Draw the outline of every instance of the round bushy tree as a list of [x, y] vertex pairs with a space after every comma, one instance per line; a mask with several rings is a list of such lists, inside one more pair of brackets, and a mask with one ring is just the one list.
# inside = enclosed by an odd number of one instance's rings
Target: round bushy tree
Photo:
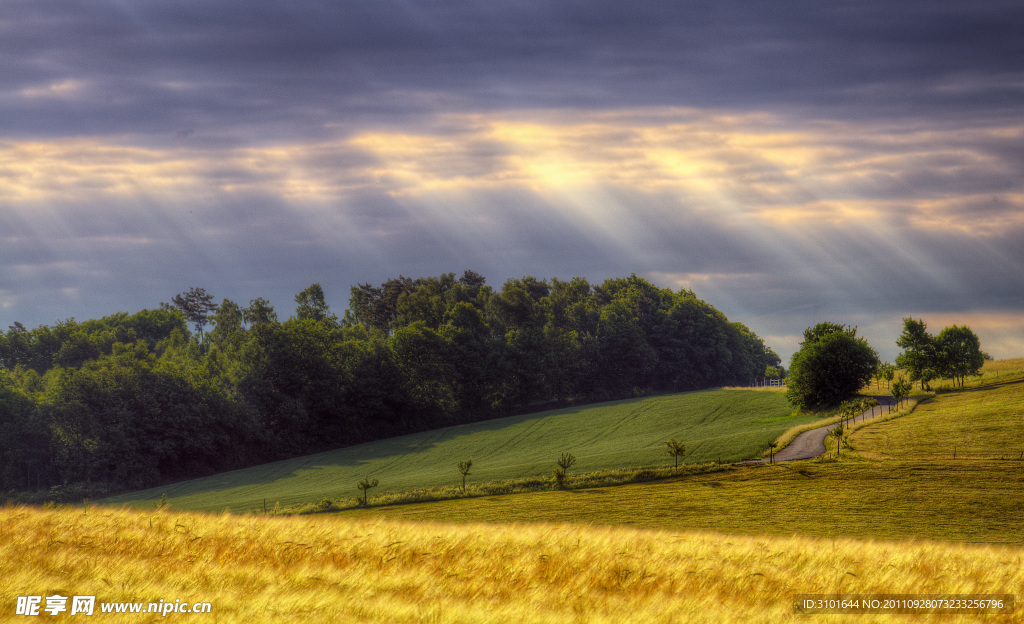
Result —
[[837, 404], [855, 394], [871, 379], [878, 361], [877, 353], [864, 339], [856, 337], [856, 328], [850, 328], [832, 323], [821, 323], [804, 331], [804, 340], [799, 351], [793, 355], [787, 383], [787, 397], [795, 407], [806, 408]]

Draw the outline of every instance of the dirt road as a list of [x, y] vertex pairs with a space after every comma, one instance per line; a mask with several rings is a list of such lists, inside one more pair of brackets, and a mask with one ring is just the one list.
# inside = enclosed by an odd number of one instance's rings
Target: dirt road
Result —
[[[829, 434], [839, 423], [829, 425], [806, 431], [795, 437], [791, 443], [782, 450], [775, 454], [774, 462], [812, 459], [826, 452], [824, 441]], [[889, 411], [893, 401], [892, 396], [884, 395], [876, 395], [871, 398], [878, 400], [881, 405], [873, 410], [866, 411], [855, 418], [853, 422], [876, 419]], [[767, 458], [744, 463], [766, 463], [770, 460]]]

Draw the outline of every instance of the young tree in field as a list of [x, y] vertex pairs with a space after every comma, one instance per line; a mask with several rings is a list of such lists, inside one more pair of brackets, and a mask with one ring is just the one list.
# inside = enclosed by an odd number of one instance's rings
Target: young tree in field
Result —
[[801, 408], [835, 404], [855, 394], [870, 381], [878, 361], [877, 353], [865, 340], [856, 337], [856, 329], [832, 323], [821, 323], [805, 330], [800, 350], [793, 355], [787, 382], [787, 397], [794, 406]]
[[467, 460], [458, 462], [458, 469], [462, 476], [462, 490], [464, 494], [466, 490], [466, 477], [470, 474], [470, 470], [473, 464], [472, 459]]
[[887, 381], [890, 387], [894, 378], [896, 370], [896, 366], [893, 364], [888, 362], [884, 362], [879, 366], [881, 377]]
[[770, 450], [770, 463], [774, 464], [774, 449], [778, 447], [778, 442], [774, 441], [769, 441], [768, 446]]
[[687, 449], [685, 443], [677, 439], [673, 438], [667, 441], [666, 440], [667, 449], [667, 453], [675, 459], [675, 468], [678, 469], [679, 458], [685, 455]]
[[368, 490], [378, 486], [379, 482], [376, 478], [371, 479], [367, 476], [364, 476], [364, 479], [359, 482], [356, 486], [364, 492], [363, 504], [365, 507], [368, 503]]
[[912, 382], [901, 376], [892, 386], [891, 390], [898, 409], [900, 403], [904, 398], [908, 397], [912, 388]]
[[880, 381], [884, 379], [890, 382], [895, 372], [895, 366], [888, 362], [880, 362], [876, 367], [874, 372], [876, 380], [876, 389], [880, 389]]
[[558, 461], [556, 462], [558, 467], [554, 469], [553, 474], [559, 488], [564, 487], [564, 481], [567, 475], [569, 468], [575, 464], [576, 460], [575, 456], [570, 453], [562, 453], [562, 454]]
[[837, 458], [840, 453], [840, 447], [842, 439], [844, 433], [844, 429], [842, 424], [837, 424], [832, 430], [830, 434], [836, 439], [837, 449]]

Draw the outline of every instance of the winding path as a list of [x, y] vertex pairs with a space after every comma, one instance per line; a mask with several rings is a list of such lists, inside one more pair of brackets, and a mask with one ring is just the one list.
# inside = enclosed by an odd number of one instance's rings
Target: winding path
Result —
[[[838, 422], [829, 425], [809, 430], [799, 434], [783, 449], [774, 455], [775, 462], [811, 459], [819, 456], [826, 452], [824, 441], [829, 434], [839, 423]], [[880, 406], [872, 410], [868, 410], [853, 419], [854, 422], [877, 419], [889, 411], [893, 404], [893, 396], [885, 395], [876, 395], [871, 397], [879, 401]], [[757, 463], [768, 463], [770, 458], [751, 460], [742, 463], [752, 464]]]

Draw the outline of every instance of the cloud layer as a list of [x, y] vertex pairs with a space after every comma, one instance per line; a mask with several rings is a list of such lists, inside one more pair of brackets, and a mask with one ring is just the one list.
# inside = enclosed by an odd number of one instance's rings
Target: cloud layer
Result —
[[0, 88], [0, 317], [30, 325], [151, 307], [194, 284], [239, 301], [268, 296], [287, 316], [293, 295], [313, 281], [323, 283], [335, 307], [345, 308], [349, 286], [359, 282], [474, 268], [496, 282], [523, 275], [602, 278], [637, 272], [664, 286], [689, 288], [758, 332], [787, 357], [804, 327], [823, 319], [860, 325], [884, 356], [892, 358], [900, 316], [969, 320], [988, 333], [992, 355], [1019, 355], [1024, 341], [1022, 274], [1024, 260], [1024, 7], [1012, 2], [811, 3], [799, 2], [574, 3], [392, 2], [93, 2], [11, 2], [0, 22], [5, 77]]

